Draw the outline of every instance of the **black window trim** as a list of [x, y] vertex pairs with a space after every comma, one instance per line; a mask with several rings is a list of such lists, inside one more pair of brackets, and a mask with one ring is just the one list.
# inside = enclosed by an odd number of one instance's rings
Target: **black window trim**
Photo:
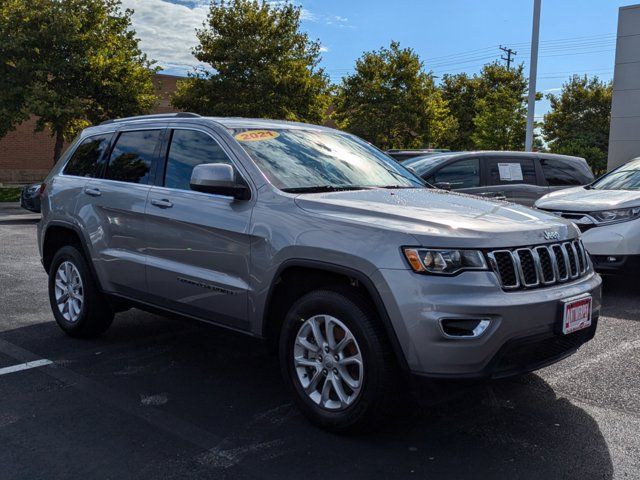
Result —
[[[116, 130], [111, 130], [107, 131], [93, 133], [79, 138], [73, 148], [69, 153], [67, 158], [60, 170], [59, 176], [65, 177], [89, 179], [90, 178], [94, 179], [98, 178], [102, 178], [103, 166], [105, 157], [109, 155], [113, 146], [113, 142], [117, 132]], [[94, 177], [81, 176], [65, 173], [65, 171], [69, 163], [74, 156], [78, 148], [87, 140], [98, 136], [110, 136], [107, 146], [97, 161], [97, 166], [94, 172]]]
[[254, 188], [251, 182], [246, 179], [248, 175], [244, 172], [243, 167], [240, 167], [231, 150], [225, 146], [221, 140], [217, 138], [212, 132], [205, 128], [194, 125], [174, 125], [167, 125], [165, 134], [162, 140], [162, 146], [159, 153], [158, 166], [156, 170], [155, 180], [152, 186], [176, 192], [186, 192], [201, 195], [225, 198], [229, 199], [229, 196], [212, 194], [190, 190], [168, 187], [164, 185], [169, 152], [174, 130], [187, 130], [200, 132], [205, 134], [213, 140], [227, 156], [236, 173], [249, 188], [251, 192], [251, 198], [254, 198]]
[[[165, 140], [165, 136], [167, 128], [166, 125], [156, 125], [154, 126], [130, 125], [126, 125], [114, 131], [108, 150], [108, 154], [104, 156], [96, 178], [104, 181], [115, 182], [130, 185], [138, 185], [152, 187], [155, 183], [157, 165], [161, 162], [160, 153]], [[125, 133], [143, 131], [148, 131], [155, 130], [160, 131], [160, 136], [156, 146], [152, 155], [152, 165], [149, 171], [149, 180], [145, 183], [136, 183], [106, 178], [107, 169], [112, 151], [121, 135]]]

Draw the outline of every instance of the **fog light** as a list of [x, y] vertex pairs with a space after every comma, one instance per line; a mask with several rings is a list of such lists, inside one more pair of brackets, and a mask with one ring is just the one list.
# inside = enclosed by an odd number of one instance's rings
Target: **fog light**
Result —
[[441, 319], [440, 324], [443, 332], [446, 336], [456, 338], [476, 338], [481, 336], [486, 331], [490, 324], [490, 319]]

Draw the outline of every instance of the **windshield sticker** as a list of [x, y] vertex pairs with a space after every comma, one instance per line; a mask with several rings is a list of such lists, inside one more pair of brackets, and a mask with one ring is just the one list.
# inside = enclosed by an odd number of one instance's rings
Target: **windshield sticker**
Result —
[[251, 142], [268, 140], [273, 139], [280, 135], [275, 131], [267, 130], [249, 130], [251, 131], [242, 132], [235, 135], [235, 139], [242, 142]]
[[505, 181], [523, 181], [523, 175], [521, 165], [518, 163], [498, 163], [499, 172], [500, 180]]

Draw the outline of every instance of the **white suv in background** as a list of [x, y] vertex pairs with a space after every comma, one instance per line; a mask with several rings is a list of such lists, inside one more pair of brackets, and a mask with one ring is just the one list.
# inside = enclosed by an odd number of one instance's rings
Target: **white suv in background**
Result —
[[553, 192], [539, 199], [534, 205], [540, 209], [551, 212], [571, 220], [580, 228], [584, 245], [592, 258], [596, 269], [602, 272], [635, 272], [640, 265], [640, 158], [636, 158], [605, 175], [590, 185]]

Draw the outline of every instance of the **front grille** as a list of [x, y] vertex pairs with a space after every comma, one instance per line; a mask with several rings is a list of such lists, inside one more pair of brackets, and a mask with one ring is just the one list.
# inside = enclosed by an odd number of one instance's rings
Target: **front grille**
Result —
[[575, 241], [509, 250], [496, 250], [488, 253], [489, 260], [492, 268], [499, 278], [503, 288], [507, 290], [541, 287], [576, 279], [586, 274], [589, 269], [589, 264], [586, 252], [580, 240]]

